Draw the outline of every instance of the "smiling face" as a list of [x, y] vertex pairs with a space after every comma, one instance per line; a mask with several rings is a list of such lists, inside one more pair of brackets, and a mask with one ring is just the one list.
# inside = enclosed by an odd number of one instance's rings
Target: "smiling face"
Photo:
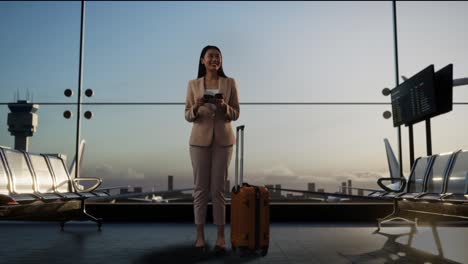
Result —
[[201, 62], [205, 67], [206, 71], [218, 71], [221, 67], [222, 63], [222, 59], [221, 55], [219, 51], [215, 49], [208, 49], [205, 54], [203, 58], [201, 58]]

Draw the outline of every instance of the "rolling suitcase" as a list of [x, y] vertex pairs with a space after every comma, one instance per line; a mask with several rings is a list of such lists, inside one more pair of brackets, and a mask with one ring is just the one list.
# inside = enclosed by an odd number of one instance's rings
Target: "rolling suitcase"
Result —
[[[249, 251], [255, 251], [260, 250], [263, 257], [267, 254], [269, 245], [269, 228], [270, 224], [269, 215], [269, 192], [267, 188], [262, 186], [254, 186], [243, 182], [243, 174], [244, 126], [238, 126], [236, 130], [236, 157], [235, 182], [231, 192], [231, 246], [233, 251], [239, 250], [241, 255]], [[241, 132], [241, 147], [240, 168], [239, 170], [239, 132]], [[240, 178], [240, 183], [238, 183], [238, 178]], [[240, 177], [238, 176], [240, 169]]]

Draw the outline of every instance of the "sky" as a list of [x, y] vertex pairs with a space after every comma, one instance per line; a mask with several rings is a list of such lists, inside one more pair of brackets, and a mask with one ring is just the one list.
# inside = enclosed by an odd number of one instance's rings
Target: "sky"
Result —
[[[343, 180], [352, 179], [354, 186], [375, 187], [377, 178], [389, 176], [383, 141], [387, 137], [397, 155], [397, 133], [390, 119], [384, 119], [381, 113], [392, 108], [388, 105], [246, 105], [241, 103], [281, 102], [390, 103], [390, 98], [382, 95], [382, 89], [395, 87], [395, 70], [392, 11], [392, 2], [126, 2], [88, 2], [86, 6], [83, 87], [95, 90], [92, 98], [83, 97], [83, 102], [169, 102], [175, 105], [84, 105], [82, 111], [93, 111], [93, 119], [82, 119], [81, 136], [87, 143], [83, 167], [83, 175], [103, 177], [105, 186], [128, 184], [163, 189], [167, 187], [167, 175], [174, 175], [176, 188], [193, 185], [188, 146], [191, 125], [182, 117], [188, 80], [195, 79], [201, 50], [205, 45], [216, 45], [222, 50], [225, 73], [238, 81], [241, 106], [241, 117], [231, 125], [246, 125], [245, 176], [253, 184], [279, 184], [291, 188], [305, 189], [308, 181], [335, 192]], [[0, 73], [0, 145], [13, 146], [14, 142], [7, 129], [7, 103], [14, 101], [16, 93], [35, 102], [52, 103], [57, 102], [74, 103], [77, 99], [80, 21], [80, 2], [13, 2], [0, 2]], [[468, 77], [468, 18], [464, 15], [468, 2], [432, 2], [397, 2], [399, 73], [409, 77], [432, 63], [437, 70], [453, 62], [455, 78]], [[38, 153], [66, 153], [70, 162], [73, 157], [76, 132], [76, 105], [42, 105], [38, 111], [39, 125], [30, 142], [30, 151]], [[433, 153], [446, 152], [468, 147], [467, 141], [459, 132], [468, 129], [462, 121], [467, 112], [467, 105], [455, 105], [453, 111], [432, 120]], [[415, 126], [415, 156], [425, 155], [425, 131], [422, 123]], [[402, 128], [404, 172], [409, 172], [407, 128]], [[468, 93], [466, 87], [455, 87], [454, 102], [468, 102]], [[72, 119], [64, 119], [62, 114], [66, 109], [73, 112]], [[68, 99], [62, 92], [69, 87], [75, 94]], [[234, 156], [230, 168], [230, 180], [234, 175]]]

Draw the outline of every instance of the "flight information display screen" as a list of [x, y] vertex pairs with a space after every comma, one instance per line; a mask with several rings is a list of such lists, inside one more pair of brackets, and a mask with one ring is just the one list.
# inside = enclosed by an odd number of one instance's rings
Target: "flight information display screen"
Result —
[[432, 116], [436, 115], [437, 111], [436, 106], [434, 73], [434, 65], [430, 65], [401, 84], [392, 90], [391, 93], [392, 111], [394, 128], [403, 124], [408, 125], [416, 123]]
[[437, 111], [436, 115], [443, 114], [452, 111], [453, 107], [453, 64], [449, 64], [435, 73], [435, 89], [436, 105]]

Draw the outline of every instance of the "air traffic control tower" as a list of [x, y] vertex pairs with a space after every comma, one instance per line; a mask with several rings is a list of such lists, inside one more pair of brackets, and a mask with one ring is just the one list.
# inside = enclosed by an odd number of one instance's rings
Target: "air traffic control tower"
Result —
[[39, 108], [39, 104], [33, 104], [25, 100], [18, 100], [17, 103], [13, 103], [7, 104], [11, 112], [8, 115], [8, 130], [12, 136], [15, 136], [15, 149], [26, 151], [28, 151], [28, 137], [31, 137], [36, 130], [38, 123], [38, 116], [36, 112]]

